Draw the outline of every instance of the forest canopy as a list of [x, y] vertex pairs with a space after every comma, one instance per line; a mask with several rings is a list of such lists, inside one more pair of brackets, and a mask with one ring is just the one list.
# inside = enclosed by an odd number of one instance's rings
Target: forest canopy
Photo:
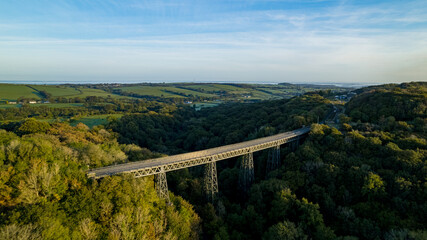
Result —
[[64, 124], [54, 124], [47, 129], [22, 131], [22, 126], [34, 125], [34, 120], [27, 120], [17, 129], [22, 136], [0, 129], [0, 193], [1, 221], [0, 239], [145, 239], [198, 239], [200, 219], [190, 204], [178, 196], [172, 195], [173, 206], [167, 206], [163, 200], [158, 198], [154, 189], [153, 178], [134, 179], [128, 176], [119, 176], [107, 178], [97, 181], [91, 180], [86, 177], [88, 167], [111, 165], [137, 159], [152, 158], [160, 155], [134, 145], [119, 144], [114, 135], [102, 128], [90, 130], [82, 124], [74, 127]]
[[392, 116], [397, 121], [409, 121], [421, 118], [422, 119], [427, 118], [427, 82], [418, 82], [416, 83], [405, 83], [398, 85], [389, 85], [365, 88], [360, 90], [360, 93], [347, 104], [347, 112], [354, 121], [370, 122], [375, 123]]
[[[425, 82], [371, 87], [359, 90], [357, 95], [343, 106], [316, 93], [312, 93], [284, 100], [264, 101], [256, 103], [229, 103], [196, 111], [193, 107], [164, 103], [139, 102], [132, 111], [126, 111], [126, 105], [114, 107], [127, 112], [122, 118], [110, 120], [108, 125], [90, 128], [81, 123], [74, 127], [66, 123], [51, 123], [28, 118], [3, 123], [0, 128], [0, 239], [131, 239], [354, 239], [426, 239], [427, 193], [427, 127]], [[204, 193], [203, 166], [166, 173], [172, 206], [156, 195], [153, 177], [137, 178], [121, 175], [95, 180], [87, 178], [86, 173], [88, 169], [204, 149], [263, 137], [311, 125], [311, 131], [298, 147], [288, 144], [281, 146], [280, 167], [272, 171], [267, 171], [268, 150], [254, 153], [255, 181], [246, 193], [239, 187], [240, 159], [235, 158], [217, 162], [219, 191], [215, 202], [208, 201]], [[335, 118], [337, 108], [345, 109], [345, 113]], [[326, 124], [320, 123], [327, 118], [334, 119]]]

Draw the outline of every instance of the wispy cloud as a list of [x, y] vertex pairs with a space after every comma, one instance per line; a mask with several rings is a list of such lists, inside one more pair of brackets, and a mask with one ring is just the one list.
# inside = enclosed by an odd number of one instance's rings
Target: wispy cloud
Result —
[[13, 20], [0, 13], [0, 79], [45, 78], [54, 79], [95, 78], [100, 79], [181, 80], [217, 80], [226, 79], [230, 81], [325, 81], [332, 82], [357, 81], [362, 82], [399, 81], [427, 79], [426, 61], [427, 51], [427, 18], [425, 14], [427, 4], [423, 1], [411, 1], [403, 3], [399, 1], [369, 4], [352, 1], [304, 1], [304, 7], [300, 7], [301, 1], [233, 1], [231, 5], [219, 3], [186, 1], [144, 1], [85, 1], [79, 5], [69, 2], [39, 11], [45, 13], [55, 9], [53, 16], [43, 14], [39, 15], [20, 16]]

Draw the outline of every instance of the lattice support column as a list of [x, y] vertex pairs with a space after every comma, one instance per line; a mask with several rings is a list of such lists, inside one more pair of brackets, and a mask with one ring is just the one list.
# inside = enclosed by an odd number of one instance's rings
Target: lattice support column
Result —
[[168, 190], [167, 180], [166, 176], [166, 172], [162, 169], [163, 170], [159, 173], [155, 175], [155, 185], [157, 193], [159, 197], [160, 198], [165, 200], [167, 204], [171, 205], [170, 204], [170, 200]]
[[242, 156], [241, 164], [240, 168], [239, 177], [239, 184], [241, 189], [246, 193], [248, 192], [251, 186], [254, 181], [254, 166], [253, 153], [251, 152], [247, 154]]
[[300, 140], [299, 135], [296, 139], [291, 142], [291, 147], [292, 151], [294, 151], [298, 148]]
[[208, 163], [205, 166], [204, 185], [208, 201], [214, 202], [217, 194], [218, 192], [217, 170], [215, 161]]
[[276, 146], [272, 148], [270, 148], [269, 153], [268, 159], [267, 161], [267, 165], [266, 170], [268, 174], [269, 172], [279, 168], [281, 163], [280, 160], [280, 146]]

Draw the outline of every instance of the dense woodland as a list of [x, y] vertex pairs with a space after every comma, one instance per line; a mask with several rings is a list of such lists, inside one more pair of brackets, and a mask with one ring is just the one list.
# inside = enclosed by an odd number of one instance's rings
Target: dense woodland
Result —
[[173, 112], [176, 108], [175, 104], [167, 101], [163, 102], [153, 101], [149, 101], [144, 99], [136, 100], [122, 100], [110, 98], [96, 97], [88, 97], [83, 100], [75, 102], [83, 104], [79, 107], [53, 107], [24, 105], [18, 108], [12, 108], [0, 109], [0, 119], [3, 123], [18, 120], [23, 120], [27, 118], [48, 119], [57, 119], [64, 118], [66, 119], [89, 115], [110, 114], [119, 113], [123, 114], [130, 113], [168, 113]]
[[[427, 239], [427, 144], [426, 83], [413, 83], [361, 89], [358, 95], [345, 105], [347, 115], [340, 116], [339, 129], [316, 123], [331, 115], [332, 103], [318, 94], [308, 94], [290, 99], [247, 104], [226, 104], [198, 111], [186, 106], [165, 105], [161, 108], [139, 113], [130, 113], [104, 127], [89, 128], [82, 124], [72, 127], [64, 123], [50, 123], [29, 119], [1, 125], [0, 134], [0, 239], [53, 239], [348, 239]], [[265, 170], [268, 151], [255, 153], [255, 182], [246, 194], [239, 187], [239, 158], [218, 162], [219, 195], [213, 203], [206, 200], [203, 188], [203, 166], [167, 173], [173, 205], [169, 206], [156, 196], [152, 177], [133, 179], [127, 176], [118, 176], [97, 180], [86, 179], [85, 171], [90, 168], [208, 148], [266, 136], [303, 126], [311, 125], [312, 129], [307, 139], [295, 150], [286, 145], [281, 148], [281, 167], [271, 172]]]
[[359, 90], [360, 94], [347, 104], [347, 112], [353, 121], [358, 121], [376, 123], [384, 123], [384, 121], [391, 121], [393, 117], [397, 121], [418, 121], [427, 118], [427, 82], [420, 82], [418, 83], [406, 83], [398, 85], [386, 85], [382, 87], [370, 87]]
[[112, 177], [98, 181], [90, 180], [84, 175], [89, 166], [102, 166], [129, 161], [160, 156], [135, 145], [125, 145], [117, 143], [115, 135], [103, 129], [88, 129], [84, 124], [74, 127], [63, 124], [54, 124], [46, 127], [46, 123], [41, 123], [31, 119], [24, 122], [17, 130], [18, 136], [14, 133], [0, 130], [0, 205], [1, 209], [0, 222], [2, 226], [0, 233], [0, 239], [156, 239], [198, 239], [200, 217], [196, 215], [191, 205], [179, 196], [172, 196], [173, 206], [166, 206], [165, 202], [156, 196], [152, 178], [135, 179], [127, 177]]
[[318, 95], [307, 95], [288, 100], [271, 101], [249, 104], [223, 104], [213, 108], [207, 108], [200, 111], [194, 111], [189, 108], [180, 108], [172, 114], [149, 114], [127, 115], [111, 123], [108, 127], [119, 134], [119, 141], [125, 143], [134, 143], [148, 148], [153, 151], [170, 154], [185, 151], [199, 150], [266, 136], [283, 131], [298, 128], [315, 122], [319, 119], [323, 119], [331, 109], [329, 101]]

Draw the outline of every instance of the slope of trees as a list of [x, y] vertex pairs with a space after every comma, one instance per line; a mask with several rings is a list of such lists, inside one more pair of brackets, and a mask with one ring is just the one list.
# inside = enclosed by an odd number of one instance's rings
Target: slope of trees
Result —
[[111, 123], [109, 127], [120, 134], [119, 141], [125, 143], [133, 143], [147, 148], [153, 151], [169, 154], [204, 149], [237, 142], [266, 136], [307, 125], [324, 118], [331, 109], [327, 100], [317, 95], [307, 95], [287, 100], [280, 100], [249, 104], [224, 104], [214, 108], [207, 108], [196, 112], [186, 108], [181, 109], [171, 114], [142, 114], [125, 116]]
[[21, 123], [21, 126], [17, 127], [20, 137], [14, 133], [0, 130], [0, 239], [198, 239], [200, 218], [193, 211], [191, 205], [180, 197], [171, 195], [173, 205], [169, 207], [156, 195], [152, 178], [135, 179], [128, 176], [118, 176], [106, 178], [98, 181], [88, 179], [84, 174], [88, 167], [104, 166], [136, 159], [152, 158], [160, 155], [134, 145], [122, 145], [117, 142], [115, 135], [103, 129], [90, 130], [83, 124], [73, 127], [63, 124], [55, 124], [46, 128], [40, 127], [48, 123], [40, 123], [31, 119]]
[[417, 118], [427, 118], [427, 82], [419, 82], [417, 83], [405, 83], [398, 85], [389, 85], [372, 87], [360, 90], [361, 93], [352, 99], [346, 106], [348, 115], [353, 118], [354, 121], [371, 122], [375, 123], [388, 118], [393, 118], [397, 121], [404, 121], [413, 120]]
[[[309, 138], [295, 153], [288, 154], [285, 158], [285, 169], [279, 170], [279, 175], [298, 196], [303, 196], [312, 201], [319, 204], [319, 208], [324, 217], [325, 223], [333, 229], [338, 236], [350, 235], [365, 239], [374, 239], [378, 238], [393, 239], [389, 237], [395, 233], [417, 236], [421, 239], [426, 234], [424, 225], [427, 208], [425, 203], [427, 198], [425, 185], [427, 148], [425, 144], [420, 148], [412, 149], [400, 144], [400, 139], [405, 136], [395, 136], [391, 138], [382, 138], [377, 136], [387, 135], [383, 132], [366, 132], [352, 131], [345, 133], [341, 133], [335, 129], [322, 125], [314, 125]], [[302, 179], [294, 179], [295, 174]]]
[[[242, 198], [243, 193], [238, 185], [239, 166], [237, 161], [233, 167], [220, 170], [219, 179], [220, 196], [216, 211], [208, 211], [209, 205], [198, 199], [200, 195], [195, 188], [199, 180], [195, 180], [188, 176], [180, 176], [178, 183], [186, 182], [187, 187], [178, 184], [176, 192], [196, 203], [196, 208], [203, 220], [204, 234], [214, 239], [398, 239], [425, 239], [427, 232], [425, 227], [426, 205], [427, 144], [410, 145], [401, 140], [408, 136], [402, 135], [389, 137], [386, 131], [363, 132], [356, 130], [342, 133], [325, 125], [313, 125], [313, 129], [308, 139], [294, 153], [286, 148], [282, 149], [282, 168], [264, 175], [263, 169], [267, 157], [261, 153], [255, 156], [256, 181], [246, 198]], [[220, 168], [225, 164], [219, 163]]]

